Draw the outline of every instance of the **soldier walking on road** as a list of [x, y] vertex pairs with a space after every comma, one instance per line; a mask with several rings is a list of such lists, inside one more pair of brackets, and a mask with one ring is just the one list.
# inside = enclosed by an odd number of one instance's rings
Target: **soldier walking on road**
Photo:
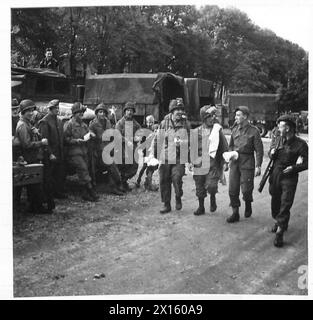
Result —
[[[194, 173], [193, 178], [195, 182], [196, 190], [196, 196], [198, 197], [199, 205], [198, 209], [193, 213], [196, 215], [201, 215], [205, 213], [204, 200], [209, 192], [210, 196], [210, 211], [213, 212], [217, 210], [216, 198], [216, 194], [218, 191], [218, 182], [224, 167], [223, 152], [228, 151], [228, 144], [223, 132], [221, 125], [216, 120], [216, 107], [212, 106], [203, 106], [200, 110], [200, 116], [203, 123], [202, 125], [195, 129], [197, 133], [198, 143], [198, 156], [200, 160], [194, 163]], [[205, 169], [202, 161], [201, 161], [203, 154], [202, 144], [203, 142], [208, 144], [209, 157], [209, 167]], [[203, 167], [199, 173], [197, 175], [197, 170], [201, 167]]]
[[[248, 120], [249, 114], [249, 109], [245, 106], [239, 106], [235, 111], [235, 118], [236, 124], [232, 131], [229, 146], [229, 151], [236, 151], [238, 154], [238, 159], [230, 161], [229, 184], [229, 189], [230, 205], [232, 208], [233, 213], [227, 220], [227, 222], [232, 223], [239, 221], [240, 217], [239, 215], [240, 199], [239, 201], [240, 187], [245, 203], [245, 217], [247, 218], [252, 215], [252, 208], [251, 203], [253, 202], [254, 176], [259, 176], [261, 173], [261, 167], [263, 159], [263, 145], [259, 131], [256, 127], [250, 124]], [[257, 155], [255, 160], [254, 153]]]
[[88, 141], [84, 139], [84, 136], [89, 133], [88, 126], [82, 121], [83, 115], [86, 110], [79, 102], [75, 102], [72, 106], [72, 117], [64, 126], [64, 136], [65, 142], [68, 146], [68, 158], [67, 160], [70, 166], [74, 168], [78, 175], [79, 181], [83, 189], [82, 192], [82, 198], [87, 201], [95, 201], [99, 199], [93, 187], [91, 182], [92, 180], [90, 175], [88, 163], [89, 163], [88, 154], [88, 147], [87, 145]]
[[[123, 163], [118, 165], [119, 170], [121, 174], [122, 185], [123, 191], [129, 191], [131, 190], [128, 183], [128, 180], [135, 176], [137, 172], [138, 168], [138, 164], [135, 160], [134, 154], [136, 146], [139, 141], [135, 135], [137, 131], [141, 128], [140, 124], [133, 118], [135, 111], [135, 103], [127, 102], [123, 108], [123, 112], [124, 116], [118, 121], [115, 128], [119, 130], [122, 136], [123, 143], [122, 154], [123, 159]], [[126, 125], [129, 129], [132, 128], [132, 135], [127, 137], [127, 132]], [[126, 163], [126, 157], [132, 155], [132, 163]]]
[[283, 247], [283, 235], [286, 230], [287, 232], [290, 215], [290, 210], [293, 204], [293, 203], [298, 181], [298, 173], [308, 169], [308, 145], [304, 140], [296, 136], [296, 123], [293, 117], [289, 115], [284, 115], [278, 118], [278, 133], [277, 138], [273, 140], [269, 152], [269, 156], [274, 160], [273, 169], [269, 179], [269, 192], [271, 195], [271, 211], [273, 219], [276, 220], [275, 224], [272, 229], [272, 233], [276, 233], [274, 243], [276, 247]]
[[[185, 173], [185, 163], [189, 162], [189, 142], [190, 124], [183, 115], [184, 115], [185, 110], [182, 98], [178, 98], [170, 101], [169, 108], [170, 114], [166, 115], [164, 119], [161, 123], [157, 134], [153, 143], [154, 153], [160, 162], [159, 172], [160, 180], [160, 185], [161, 199], [163, 203], [163, 206], [159, 212], [163, 214], [171, 211], [171, 186], [174, 185], [175, 194], [176, 210], [182, 210], [182, 203], [181, 198], [183, 194], [183, 190], [182, 187], [183, 183], [182, 179]], [[184, 148], [187, 153], [187, 158], [181, 164], [181, 152]], [[175, 134], [181, 132], [181, 128], [185, 133], [185, 137], [175, 137]], [[162, 145], [159, 146], [160, 136], [164, 134], [164, 141]], [[159, 153], [156, 150], [162, 148], [161, 156], [158, 157]], [[171, 141], [173, 137], [175, 141]]]

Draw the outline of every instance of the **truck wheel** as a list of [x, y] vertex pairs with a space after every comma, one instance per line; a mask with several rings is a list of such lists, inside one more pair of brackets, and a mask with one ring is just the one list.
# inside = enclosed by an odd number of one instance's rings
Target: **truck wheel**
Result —
[[268, 130], [266, 129], [265, 125], [261, 124], [256, 124], [256, 125], [260, 132], [261, 137], [265, 137], [266, 135]]

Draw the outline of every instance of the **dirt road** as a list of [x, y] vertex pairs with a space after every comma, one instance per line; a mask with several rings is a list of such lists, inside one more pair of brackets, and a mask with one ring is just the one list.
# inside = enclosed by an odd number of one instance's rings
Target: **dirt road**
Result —
[[[61, 296], [125, 294], [265, 294], [304, 295], [308, 291], [298, 286], [299, 277], [298, 268], [308, 263], [307, 246], [308, 178], [307, 172], [302, 172], [300, 176], [294, 205], [292, 209], [290, 226], [285, 238], [285, 247], [276, 249], [273, 245], [273, 234], [269, 232], [272, 222], [270, 215], [270, 199], [267, 185], [261, 195], [255, 190], [252, 217], [246, 220], [241, 212], [241, 222], [231, 225], [225, 222], [230, 212], [227, 186], [219, 185], [219, 192], [217, 196], [218, 208], [215, 213], [209, 213], [209, 198], [206, 199], [206, 215], [195, 217], [193, 213], [197, 206], [194, 183], [190, 173], [184, 178], [183, 211], [173, 211], [165, 215], [159, 213], [160, 197], [158, 192], [146, 192], [141, 188], [121, 197], [101, 193], [100, 201], [96, 203], [82, 202], [75, 193], [71, 195], [69, 200], [60, 200], [55, 214], [47, 216], [14, 214], [14, 293], [15, 297], [38, 296]], [[265, 153], [267, 151], [269, 140], [264, 138]], [[255, 181], [255, 189], [260, 181], [259, 176]], [[269, 160], [266, 156], [262, 170]]]

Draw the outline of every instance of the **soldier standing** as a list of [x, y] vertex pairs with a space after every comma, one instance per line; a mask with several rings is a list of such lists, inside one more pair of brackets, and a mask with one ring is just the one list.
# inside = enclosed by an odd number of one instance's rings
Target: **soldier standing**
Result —
[[84, 139], [84, 136], [89, 133], [88, 126], [82, 121], [83, 115], [86, 110], [79, 102], [75, 102], [72, 106], [72, 117], [64, 126], [64, 138], [65, 142], [68, 146], [68, 158], [67, 160], [70, 166], [74, 168], [78, 175], [79, 181], [83, 189], [82, 192], [82, 198], [87, 201], [95, 201], [99, 199], [91, 183], [92, 180], [89, 172], [88, 165], [89, 162], [88, 157], [88, 149], [87, 142], [89, 141]]
[[[20, 146], [21, 155], [28, 164], [39, 163], [43, 160], [43, 155], [42, 148], [48, 145], [48, 140], [45, 138], [41, 139], [39, 134], [38, 129], [34, 128], [31, 122], [32, 116], [33, 118], [33, 113], [36, 108], [36, 106], [32, 100], [27, 99], [22, 101], [19, 106], [21, 116], [16, 127], [15, 138], [18, 142]], [[39, 184], [32, 184], [27, 186], [28, 199], [30, 203], [28, 210], [29, 212], [38, 213], [52, 213], [51, 207], [50, 209], [43, 207], [44, 195], [43, 196], [42, 186]]]
[[[121, 174], [122, 185], [123, 191], [129, 191], [131, 190], [128, 183], [128, 180], [135, 176], [137, 172], [138, 168], [138, 164], [134, 158], [134, 153], [136, 145], [139, 142], [135, 136], [136, 131], [141, 128], [140, 124], [133, 118], [135, 111], [135, 103], [131, 102], [127, 102], [123, 109], [123, 116], [116, 124], [115, 128], [119, 130], [122, 136], [123, 144], [123, 154], [122, 152], [123, 159], [123, 163], [118, 165], [118, 168]], [[126, 158], [131, 152], [133, 157], [131, 164], [125, 163]], [[128, 136], [126, 131], [126, 126], [130, 129], [132, 129], [132, 135]]]
[[50, 155], [48, 160], [50, 168], [50, 178], [52, 181], [52, 189], [54, 197], [59, 199], [63, 199], [67, 198], [64, 191], [65, 178], [64, 157], [64, 148], [63, 125], [62, 120], [58, 117], [59, 111], [59, 100], [55, 99], [50, 101], [48, 105], [49, 111], [47, 115], [42, 118], [39, 122], [39, 128], [41, 136], [48, 139], [48, 150]]
[[[243, 195], [243, 199], [245, 202], [245, 212], [244, 214], [246, 218], [250, 217], [252, 213], [251, 203], [253, 202], [254, 176], [259, 176], [261, 173], [261, 167], [263, 159], [263, 145], [259, 131], [256, 127], [250, 124], [248, 120], [249, 114], [249, 109], [245, 106], [239, 106], [235, 111], [235, 118], [236, 124], [232, 131], [229, 146], [229, 150], [238, 152], [239, 158], [230, 162], [229, 183], [229, 189], [230, 205], [232, 208], [233, 213], [227, 220], [227, 222], [232, 223], [239, 221], [239, 212], [240, 202], [239, 198], [240, 190], [240, 186]], [[256, 158], [255, 160], [254, 153], [256, 153]]]
[[193, 213], [196, 215], [201, 215], [205, 213], [204, 200], [208, 192], [210, 195], [210, 211], [213, 212], [217, 210], [216, 198], [216, 194], [218, 191], [218, 182], [223, 171], [224, 160], [222, 154], [228, 150], [228, 144], [223, 132], [221, 125], [216, 121], [216, 107], [212, 106], [203, 106], [200, 110], [200, 116], [203, 123], [202, 125], [195, 129], [197, 134], [198, 142], [198, 159], [201, 159], [203, 155], [202, 144], [204, 138], [204, 143], [208, 143], [209, 159], [209, 168], [205, 169], [197, 174], [197, 168], [204, 166], [201, 160], [194, 164], [195, 168], [193, 178], [195, 182], [196, 190], [196, 196], [198, 197], [199, 205], [198, 209]]
[[[163, 203], [163, 206], [159, 212], [163, 214], [171, 211], [171, 186], [173, 183], [175, 194], [176, 210], [182, 210], [182, 203], [181, 198], [183, 194], [183, 190], [182, 187], [183, 183], [182, 179], [185, 173], [185, 163], [189, 162], [189, 142], [190, 124], [183, 115], [184, 115], [185, 110], [182, 98], [178, 98], [170, 101], [169, 108], [170, 114], [166, 115], [164, 119], [161, 123], [158, 131], [153, 143], [154, 152], [160, 163], [159, 169], [160, 185], [161, 199]], [[185, 151], [188, 151], [187, 159], [184, 159], [184, 163], [181, 163], [181, 146], [185, 146]], [[185, 138], [175, 137], [175, 134], [180, 131], [186, 134]], [[163, 145], [159, 145], [158, 141], [159, 141], [162, 134], [164, 138]], [[157, 152], [158, 148], [163, 148], [161, 155]], [[170, 140], [174, 137], [174, 141]]]
[[111, 189], [111, 193], [118, 195], [123, 195], [124, 193], [121, 188], [121, 176], [116, 164], [114, 162], [109, 165], [104, 163], [102, 157], [103, 148], [109, 143], [102, 142], [102, 136], [105, 131], [106, 130], [111, 128], [111, 124], [107, 117], [108, 116], [108, 112], [104, 104], [100, 103], [95, 109], [95, 113], [96, 117], [90, 122], [89, 126], [89, 130], [95, 134], [93, 141], [94, 145], [92, 152], [94, 152], [94, 158], [93, 160], [95, 164], [96, 172], [98, 168], [101, 171], [107, 170], [109, 174], [110, 178], [113, 182], [113, 186]]
[[293, 203], [298, 181], [298, 173], [308, 169], [308, 145], [304, 140], [296, 136], [296, 123], [293, 117], [289, 115], [284, 115], [278, 118], [278, 133], [276, 140], [273, 141], [269, 151], [269, 156], [274, 160], [273, 169], [269, 179], [269, 192], [271, 195], [271, 211], [273, 219], [276, 221], [272, 229], [272, 233], [276, 233], [274, 241], [274, 245], [277, 247], [283, 247], [283, 235], [286, 230], [287, 232], [290, 215], [290, 210]]

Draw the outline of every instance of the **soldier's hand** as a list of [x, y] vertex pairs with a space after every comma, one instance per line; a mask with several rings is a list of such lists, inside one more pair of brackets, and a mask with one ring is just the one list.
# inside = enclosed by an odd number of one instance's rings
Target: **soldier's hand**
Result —
[[44, 137], [41, 141], [43, 145], [47, 146], [48, 144], [48, 140], [45, 138]]
[[228, 163], [224, 163], [223, 169], [225, 172], [229, 170], [229, 164]]
[[261, 174], [261, 168], [260, 167], [256, 167], [255, 172], [255, 177], [262, 175]]
[[54, 161], [57, 160], [56, 156], [54, 154], [50, 154], [49, 159], [50, 161]]
[[77, 143], [80, 144], [85, 143], [85, 141], [86, 140], [82, 139], [78, 138], [80, 139], [76, 139]]
[[96, 136], [96, 134], [95, 133], [90, 131], [89, 133], [90, 133], [91, 138], [95, 138]]
[[293, 168], [292, 166], [287, 166], [289, 167], [286, 167], [283, 171], [284, 174], [288, 174], [288, 173], [292, 172]]

